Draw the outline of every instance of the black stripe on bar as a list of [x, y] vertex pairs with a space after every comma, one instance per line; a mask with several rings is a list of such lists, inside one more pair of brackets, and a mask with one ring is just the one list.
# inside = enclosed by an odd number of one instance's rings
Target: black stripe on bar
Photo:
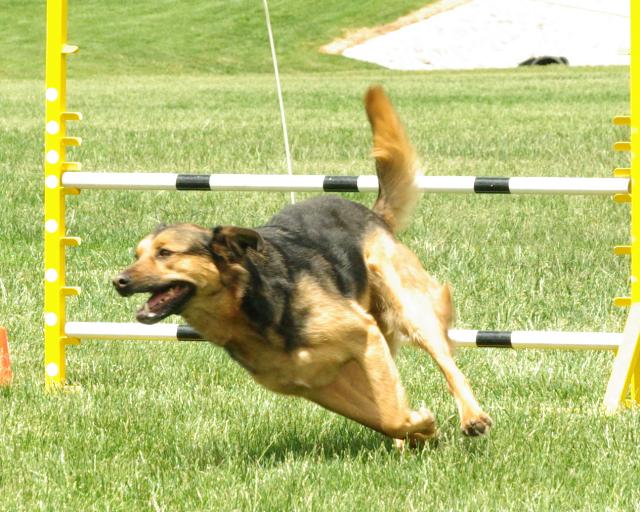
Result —
[[210, 190], [210, 176], [208, 175], [182, 174], [178, 174], [176, 181], [176, 190]]
[[476, 346], [479, 347], [506, 348], [513, 348], [511, 342], [511, 331], [478, 331], [476, 337]]
[[323, 182], [323, 190], [329, 192], [358, 192], [357, 182], [358, 176], [325, 176]]
[[181, 341], [204, 341], [203, 337], [191, 327], [187, 325], [179, 325], [177, 329], [177, 339]]
[[509, 177], [476, 177], [474, 181], [474, 192], [478, 193], [499, 194], [510, 194], [509, 183]]

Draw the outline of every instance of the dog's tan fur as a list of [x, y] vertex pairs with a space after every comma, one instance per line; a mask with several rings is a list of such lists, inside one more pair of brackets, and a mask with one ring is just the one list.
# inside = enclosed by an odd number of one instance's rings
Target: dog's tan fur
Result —
[[416, 156], [390, 103], [380, 88], [370, 88], [364, 101], [373, 132], [375, 157], [381, 192], [372, 210], [385, 222], [369, 224], [362, 236], [361, 249], [366, 272], [366, 288], [357, 294], [342, 294], [330, 280], [302, 272], [295, 282], [287, 312], [293, 319], [301, 319], [300, 344], [290, 348], [282, 330], [272, 326], [259, 328], [242, 305], [250, 280], [247, 259], [258, 265], [265, 256], [260, 244], [264, 242], [249, 229], [228, 227], [216, 230], [208, 245], [215, 259], [204, 253], [189, 251], [195, 241], [211, 237], [210, 230], [191, 225], [177, 225], [148, 236], [137, 246], [137, 262], [122, 274], [140, 288], [178, 281], [191, 283], [196, 292], [179, 314], [206, 338], [223, 347], [262, 385], [275, 392], [303, 397], [398, 440], [423, 441], [436, 433], [435, 419], [428, 409], [411, 410], [394, 361], [394, 356], [403, 344], [410, 344], [428, 352], [440, 368], [456, 401], [463, 431], [470, 435], [486, 433], [492, 422], [478, 404], [464, 376], [453, 360], [448, 330], [454, 315], [449, 285], [440, 285], [424, 270], [417, 257], [393, 235], [407, 223], [418, 196], [415, 180], [418, 170]]

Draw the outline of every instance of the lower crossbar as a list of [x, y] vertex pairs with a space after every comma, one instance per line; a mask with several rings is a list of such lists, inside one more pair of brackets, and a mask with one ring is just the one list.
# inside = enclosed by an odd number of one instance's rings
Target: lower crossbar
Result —
[[[455, 347], [481, 347], [527, 349], [603, 350], [616, 350], [622, 341], [622, 333], [602, 332], [531, 331], [491, 331], [452, 329], [448, 333]], [[67, 322], [66, 327], [66, 337], [81, 339], [127, 340], [205, 341], [192, 327], [186, 325], [168, 324], [145, 325], [137, 323], [83, 322]]]

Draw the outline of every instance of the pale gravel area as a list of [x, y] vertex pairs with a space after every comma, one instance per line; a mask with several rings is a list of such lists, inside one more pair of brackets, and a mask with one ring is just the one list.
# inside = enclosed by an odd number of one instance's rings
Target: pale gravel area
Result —
[[568, 59], [570, 65], [628, 65], [630, 40], [629, 11], [630, 0], [472, 0], [467, 3], [391, 32], [375, 37], [347, 49], [342, 53], [345, 57], [374, 63], [390, 69], [411, 70], [497, 68], [511, 68], [530, 57], [549, 56], [562, 56]]

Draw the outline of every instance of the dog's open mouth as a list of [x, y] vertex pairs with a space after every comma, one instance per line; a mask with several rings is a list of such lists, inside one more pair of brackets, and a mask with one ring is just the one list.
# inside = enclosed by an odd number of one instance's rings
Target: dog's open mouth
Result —
[[139, 322], [146, 324], [153, 324], [173, 314], [180, 313], [182, 309], [187, 302], [193, 295], [195, 291], [195, 287], [190, 283], [179, 281], [181, 282], [173, 282], [168, 285], [151, 290], [152, 294], [148, 301], [138, 310], [136, 317]]

